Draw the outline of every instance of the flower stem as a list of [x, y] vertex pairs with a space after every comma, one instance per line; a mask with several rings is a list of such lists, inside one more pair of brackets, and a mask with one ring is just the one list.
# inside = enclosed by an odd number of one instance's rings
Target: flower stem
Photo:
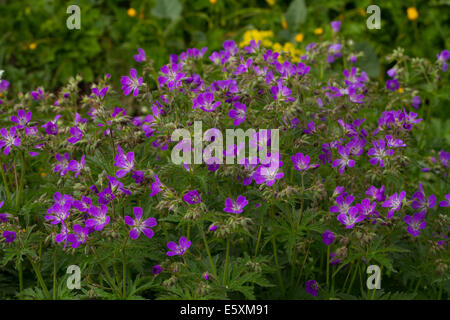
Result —
[[43, 279], [40, 271], [38, 266], [37, 265], [33, 260], [31, 257], [27, 256], [29, 260], [32, 265], [34, 271], [38, 279], [38, 281], [43, 291], [46, 298], [50, 300], [50, 297], [49, 292], [45, 283]]
[[209, 261], [214, 275], [215, 279], [218, 279], [214, 262], [213, 262], [211, 254], [209, 248], [207, 240], [204, 232], [202, 228], [199, 226], [200, 233], [202, 234], [203, 241], [207, 252]]
[[329, 281], [329, 257], [330, 251], [330, 247], [328, 244], [327, 248], [326, 265], [326, 284], [328, 287]]
[[11, 196], [10, 197], [10, 192], [8, 186], [8, 185], [4, 171], [3, 165], [4, 166], [2, 162], [1, 164], [0, 162], [1, 166], [0, 170], [4, 184], [4, 189], [5, 187], [6, 195], [9, 203]]
[[57, 252], [56, 247], [54, 251], [53, 264], [53, 300], [56, 300], [56, 274], [57, 256]]
[[228, 270], [229, 254], [230, 240], [230, 236], [227, 237], [226, 250], [226, 257], [224, 269], [223, 280], [223, 285], [226, 285], [227, 275]]

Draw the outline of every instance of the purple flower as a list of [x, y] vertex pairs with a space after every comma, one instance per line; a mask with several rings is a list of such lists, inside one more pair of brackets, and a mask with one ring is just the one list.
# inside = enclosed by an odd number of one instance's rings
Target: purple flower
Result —
[[361, 204], [357, 204], [356, 206], [361, 214], [365, 216], [368, 216], [375, 213], [376, 204], [375, 200], [371, 205], [370, 200], [371, 199], [366, 198], [361, 201]]
[[316, 127], [314, 121], [311, 121], [307, 123], [307, 129], [304, 129], [303, 133], [304, 132], [306, 134], [312, 134], [316, 132]]
[[295, 100], [291, 95], [291, 89], [288, 88], [283, 85], [283, 81], [282, 79], [278, 79], [276, 83], [276, 86], [272, 86], [271, 89], [272, 94], [274, 100], [277, 100], [281, 102], [286, 101], [295, 101]]
[[173, 63], [169, 66], [170, 65], [165, 65], [161, 68], [161, 72], [166, 76], [161, 76], [158, 78], [158, 82], [161, 87], [165, 84], [166, 84], [170, 91], [182, 85], [181, 79], [185, 78], [186, 73], [181, 73], [183, 65], [182, 63]]
[[202, 201], [200, 196], [197, 190], [191, 190], [185, 194], [183, 198], [186, 203], [193, 205], [191, 204], [196, 204]]
[[310, 294], [315, 297], [317, 295], [319, 288], [318, 284], [316, 280], [307, 280], [305, 284], [305, 288], [306, 292]]
[[247, 199], [243, 196], [239, 195], [236, 200], [237, 201], [233, 201], [232, 198], [227, 198], [225, 201], [225, 206], [224, 210], [225, 212], [238, 214], [243, 212], [243, 208], [249, 203]]
[[448, 65], [446, 62], [450, 57], [450, 53], [448, 50], [444, 50], [440, 52], [442, 53], [437, 54], [437, 57], [438, 61], [441, 65], [441, 69], [444, 73], [448, 69]]
[[72, 127], [71, 127], [69, 131], [72, 136], [68, 140], [69, 143], [74, 144], [79, 141], [80, 141], [83, 136], [83, 132], [76, 126]]
[[213, 224], [212, 224], [209, 229], [210, 232], [212, 232], [218, 229], [218, 226]]
[[368, 155], [373, 157], [368, 161], [373, 165], [375, 165], [379, 164], [380, 167], [384, 167], [385, 163], [384, 161], [388, 158], [389, 155], [393, 155], [394, 151], [390, 149], [385, 150], [386, 145], [385, 140], [382, 139], [378, 140], [374, 140], [373, 143], [373, 148], [369, 149], [368, 154]]
[[328, 63], [332, 63], [334, 62], [336, 58], [340, 58], [342, 55], [342, 53], [340, 51], [342, 47], [341, 44], [333, 44], [328, 47], [328, 54], [327, 59]]
[[243, 104], [237, 101], [238, 102], [235, 102], [233, 106], [236, 109], [230, 109], [228, 114], [230, 118], [234, 119], [233, 125], [236, 126], [238, 126], [245, 121], [245, 117], [247, 109], [245, 104]]
[[139, 236], [141, 232], [149, 238], [152, 238], [155, 232], [149, 228], [156, 227], [157, 223], [156, 219], [152, 217], [147, 219], [143, 221], [142, 219], [143, 211], [141, 207], [133, 207], [133, 211], [135, 218], [134, 220], [129, 216], [125, 216], [124, 220], [126, 224], [133, 227], [130, 231], [129, 235], [131, 239], [136, 240]]
[[420, 107], [421, 101], [420, 96], [414, 96], [411, 101], [411, 105], [415, 108], [418, 109]]
[[54, 167], [54, 171], [55, 173], [60, 171], [60, 176], [64, 176], [69, 170], [69, 155], [66, 151], [66, 153], [64, 153], [64, 157], [59, 154], [59, 153], [55, 156], [58, 162], [56, 166]]
[[109, 203], [116, 198], [112, 191], [110, 187], [109, 187], [107, 188], [106, 188], [102, 191], [98, 193], [98, 202], [101, 204], [105, 204], [105, 205]]
[[177, 245], [175, 242], [171, 241], [167, 244], [167, 247], [171, 250], [167, 252], [168, 257], [169, 256], [180, 255], [183, 255], [188, 248], [190, 247], [191, 243], [191, 241], [187, 241], [186, 237], [182, 236], [179, 240], [179, 244]]
[[283, 172], [279, 172], [279, 168], [282, 166], [283, 162], [274, 160], [276, 161], [270, 163], [267, 165], [263, 165], [259, 166], [257, 170], [253, 173], [253, 178], [257, 184], [261, 184], [265, 183], [268, 186], [272, 186], [275, 182], [275, 181], [284, 177], [284, 173]]
[[359, 210], [357, 206], [353, 206], [348, 209], [347, 213], [342, 213], [337, 216], [337, 220], [347, 227], [346, 228], [346, 229], [350, 229], [354, 227], [355, 224], [365, 219], [365, 216], [360, 214]]
[[449, 166], [448, 163], [450, 159], [450, 153], [443, 150], [441, 150], [439, 155], [440, 157], [440, 161], [444, 167], [448, 167]]
[[137, 62], [141, 62], [146, 61], [146, 55], [145, 51], [141, 48], [138, 49], [138, 54], [136, 55], [134, 55], [134, 60]]
[[162, 191], [162, 187], [161, 189], [162, 184], [160, 180], [159, 179], [157, 174], [154, 175], [155, 182], [153, 184], [152, 182], [151, 189], [152, 191], [149, 196], [152, 197], [156, 195], [157, 194]]
[[354, 196], [352, 195], [348, 195], [348, 196], [344, 198], [345, 195], [343, 193], [336, 198], [336, 201], [337, 205], [330, 207], [330, 211], [334, 213], [347, 213], [350, 207], [354, 200]]
[[133, 90], [133, 97], [137, 97], [139, 93], [139, 88], [142, 84], [143, 83], [143, 79], [141, 76], [138, 80], [137, 76], [137, 72], [136, 69], [132, 68], [131, 70], [130, 68], [130, 77], [126, 76], [122, 76], [121, 81], [122, 86], [122, 90], [124, 91], [125, 96], [128, 96]]
[[395, 193], [385, 201], [382, 203], [382, 207], [386, 207], [391, 208], [387, 214], [387, 218], [392, 218], [393, 215], [395, 211], [397, 211], [401, 208], [402, 202], [406, 195], [406, 191], [401, 191], [399, 195], [397, 192]]
[[424, 229], [426, 226], [425, 216], [425, 212], [417, 212], [419, 213], [415, 213], [412, 217], [408, 215], [405, 215], [404, 220], [404, 222], [408, 225], [407, 230], [411, 235], [415, 237], [419, 235], [420, 234], [420, 230]]
[[69, 164], [68, 165], [68, 170], [73, 172], [75, 173], [74, 177], [77, 178], [80, 173], [85, 167], [85, 155], [82, 155], [82, 156], [79, 162], [75, 160], [70, 160]]
[[422, 183], [419, 183], [419, 191], [417, 191], [413, 194], [412, 198], [412, 202], [411, 206], [413, 209], [420, 210], [420, 212], [426, 212], [427, 209], [432, 208], [436, 205], [436, 196], [434, 195], [430, 195], [427, 200], [424, 192]]
[[81, 201], [77, 200], [76, 199], [73, 203], [73, 207], [77, 208], [78, 210], [82, 212], [86, 212], [91, 208], [92, 204], [92, 199], [91, 199], [88, 197], [82, 196], [81, 199]]
[[60, 233], [58, 233], [55, 237], [55, 241], [56, 243], [60, 243], [60, 242], [64, 241], [64, 248], [66, 248], [68, 239], [69, 231], [63, 221], [61, 224], [61, 228]]
[[152, 273], [155, 275], [160, 274], [158, 273], [162, 272], [162, 267], [160, 265], [156, 265], [152, 267]]
[[136, 183], [136, 184], [140, 184], [143, 180], [145, 176], [144, 172], [142, 171], [133, 171], [132, 175], [132, 179], [134, 179]]
[[350, 146], [343, 146], [339, 145], [338, 148], [338, 152], [341, 156], [341, 158], [333, 161], [332, 166], [333, 168], [338, 167], [340, 168], [338, 170], [340, 174], [344, 173], [346, 167], [352, 167], [355, 165], [355, 161], [351, 159], [349, 159], [351, 149]]
[[16, 137], [17, 128], [15, 127], [10, 127], [9, 131], [5, 128], [1, 128], [0, 131], [0, 148], [4, 148], [3, 151], [4, 155], [8, 155], [10, 153], [11, 149], [13, 146], [17, 147], [21, 145], [21, 141], [19, 137], [17, 135]]
[[3, 79], [2, 81], [0, 78], [0, 93], [4, 91], [7, 91], [10, 85], [10, 82], [6, 80]]
[[333, 30], [334, 33], [335, 31], [335, 33], [340, 31], [341, 25], [342, 22], [340, 21], [332, 21], [331, 24], [331, 26]]
[[115, 160], [114, 166], [121, 168], [121, 170], [116, 171], [116, 175], [119, 179], [123, 177], [134, 168], [134, 152], [128, 152], [126, 156], [125, 155], [119, 144], [117, 148], [118, 153], [115, 158], [114, 160]]
[[88, 219], [87, 219], [85, 223], [86, 227], [90, 228], [94, 228], [94, 230], [99, 231], [101, 231], [110, 221], [110, 217], [106, 215], [108, 210], [107, 206], [102, 204], [99, 209], [98, 207], [92, 206], [92, 207], [88, 209], [88, 213], [93, 217]]
[[447, 200], [444, 200], [439, 203], [440, 207], [449, 207], [450, 205], [450, 194], [446, 194], [448, 195], [445, 195], [445, 199]]
[[86, 242], [89, 228], [87, 227], [82, 228], [79, 224], [75, 224], [73, 227], [74, 234], [69, 234], [67, 237], [67, 241], [71, 242], [72, 244], [72, 248], [76, 248], [80, 246], [80, 244], [84, 244]]
[[396, 139], [394, 138], [390, 135], [386, 135], [385, 138], [387, 142], [387, 147], [396, 147], [394, 148], [401, 147], [406, 147], [406, 144], [400, 139]]
[[214, 111], [217, 107], [221, 105], [221, 102], [219, 101], [214, 102], [214, 93], [210, 92], [206, 92], [204, 93], [200, 93], [193, 101], [193, 109], [200, 107], [203, 111], [210, 112]]
[[4, 231], [2, 234], [5, 239], [5, 243], [9, 243], [13, 242], [16, 238], [16, 233], [13, 231]]
[[25, 127], [31, 119], [32, 115], [32, 112], [28, 111], [26, 114], [25, 111], [26, 110], [20, 109], [17, 116], [13, 115], [10, 120], [16, 124], [17, 125], [16, 127], [17, 129], [21, 129]]
[[397, 72], [396, 68], [394, 67], [390, 69], [386, 72], [389, 77], [394, 78], [396, 76]]
[[62, 115], [56, 115], [53, 121], [50, 121], [43, 125], [41, 126], [46, 129], [45, 130], [46, 134], [51, 135], [56, 135], [58, 134], [58, 130], [57, 121], [61, 116]]
[[36, 101], [42, 99], [43, 97], [43, 92], [41, 88], [39, 88], [35, 91], [32, 91], [31, 93], [32, 99]]
[[98, 97], [98, 98], [103, 99], [109, 89], [109, 86], [107, 86], [103, 88], [99, 90], [99, 89], [95, 87], [91, 89], [93, 94]]
[[335, 238], [335, 236], [333, 232], [329, 230], [325, 230], [325, 231], [322, 235], [322, 239], [324, 244], [328, 246], [334, 242]]
[[[302, 153], [298, 153], [295, 155], [291, 156], [291, 159], [294, 165], [294, 168], [299, 171], [304, 170], [308, 170], [311, 166], [310, 161], [310, 157], [309, 155], [305, 155]], [[316, 164], [312, 165], [312, 168], [316, 168], [320, 165], [319, 164]]]
[[66, 201], [63, 203], [56, 203], [50, 207], [47, 211], [48, 215], [45, 215], [45, 219], [49, 221], [52, 224], [57, 224], [61, 222], [62, 223], [70, 214], [70, 210], [72, 206], [72, 201], [70, 200], [71, 201]]
[[400, 86], [397, 79], [388, 79], [386, 82], [386, 89], [393, 91], [394, 91], [398, 90]]

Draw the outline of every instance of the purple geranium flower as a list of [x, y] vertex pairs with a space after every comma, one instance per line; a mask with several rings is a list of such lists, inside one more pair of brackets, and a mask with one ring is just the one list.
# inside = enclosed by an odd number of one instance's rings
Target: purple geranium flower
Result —
[[160, 265], [156, 265], [152, 267], [152, 273], [155, 275], [160, 274], [158, 273], [162, 272], [162, 267]]
[[310, 294], [315, 297], [317, 295], [319, 288], [318, 284], [316, 280], [307, 280], [305, 284], [305, 288], [306, 292]]
[[118, 153], [115, 158], [114, 160], [115, 160], [114, 166], [121, 168], [121, 170], [116, 171], [116, 175], [119, 179], [123, 177], [134, 168], [134, 152], [128, 152], [126, 156], [125, 155], [122, 148], [118, 144], [117, 149]]
[[386, 82], [386, 89], [393, 91], [394, 91], [398, 90], [400, 86], [397, 79], [388, 79]]
[[63, 154], [65, 155], [63, 156], [61, 156], [58, 152], [55, 156], [58, 162], [54, 168], [54, 172], [60, 172], [60, 176], [64, 176], [69, 170], [69, 155], [67, 152]]
[[[290, 157], [294, 165], [294, 168], [299, 171], [304, 170], [308, 170], [311, 166], [310, 161], [310, 157], [309, 155], [305, 155], [302, 153], [298, 153], [295, 155]], [[312, 165], [312, 168], [316, 168], [320, 165], [319, 164], [316, 164]]]
[[31, 94], [32, 98], [37, 101], [38, 100], [42, 99], [43, 97], [43, 92], [41, 88], [39, 88], [35, 91], [32, 91]]
[[80, 173], [85, 167], [85, 155], [82, 155], [82, 156], [79, 162], [75, 160], [70, 160], [69, 164], [68, 165], [68, 170], [73, 172], [75, 173], [74, 177], [77, 178]]
[[367, 190], [365, 194], [371, 197], [375, 200], [380, 202], [385, 200], [386, 197], [384, 193], [385, 189], [385, 187], [384, 185], [379, 188], [378, 190], [375, 186], [370, 186], [368, 190]]
[[204, 93], [200, 93], [193, 101], [193, 109], [200, 107], [203, 111], [210, 112], [214, 111], [217, 107], [221, 105], [221, 102], [219, 101], [214, 102], [214, 93], [210, 92], [206, 92]]
[[332, 21], [331, 24], [331, 26], [333, 30], [334, 33], [335, 31], [335, 33], [340, 31], [341, 25], [342, 22], [340, 21]]
[[25, 127], [31, 119], [32, 115], [32, 112], [28, 111], [29, 112], [25, 113], [25, 110], [21, 109], [22, 110], [18, 110], [18, 114], [17, 116], [13, 115], [10, 120], [16, 124], [17, 125], [16, 127], [17, 129], [21, 129]]
[[8, 155], [10, 153], [11, 149], [13, 146], [17, 147], [21, 145], [21, 141], [19, 137], [16, 135], [17, 129], [16, 127], [10, 127], [9, 131], [5, 128], [1, 128], [0, 131], [0, 148], [4, 148], [3, 151], [4, 155]]
[[330, 207], [330, 211], [334, 213], [342, 213], [346, 214], [354, 200], [354, 196], [352, 195], [348, 195], [348, 196], [344, 198], [345, 195], [343, 193], [336, 198], [336, 203], [338, 204]]
[[325, 230], [325, 231], [322, 235], [322, 239], [324, 244], [328, 246], [334, 242], [335, 238], [335, 236], [333, 232], [329, 230]]
[[361, 201], [361, 204], [357, 204], [356, 206], [358, 207], [360, 213], [365, 216], [368, 216], [375, 213], [376, 204], [375, 200], [371, 205], [370, 200], [371, 199], [366, 198]]
[[89, 228], [87, 227], [82, 228], [79, 224], [75, 224], [73, 227], [74, 234], [69, 234], [67, 237], [67, 241], [71, 242], [73, 248], [76, 248], [80, 246], [80, 244], [84, 244], [86, 242]]
[[411, 206], [413, 209], [420, 210], [420, 212], [426, 212], [427, 209], [432, 208], [436, 205], [436, 196], [434, 195], [430, 195], [427, 200], [424, 192], [422, 183], [419, 183], [419, 191], [417, 191], [413, 194], [412, 198], [412, 202]]
[[4, 231], [2, 234], [5, 239], [5, 243], [9, 243], [14, 241], [16, 238], [16, 233], [13, 231]]
[[450, 53], [448, 50], [444, 50], [437, 54], [437, 57], [438, 61], [441, 65], [441, 69], [444, 73], [448, 69], [448, 65], [446, 62], [450, 57]]
[[357, 206], [353, 206], [348, 209], [347, 213], [342, 213], [337, 216], [337, 220], [346, 226], [346, 229], [350, 229], [354, 227], [355, 224], [365, 219], [365, 216], [360, 214], [359, 210]]
[[157, 194], [162, 191], [162, 184], [160, 180], [159, 179], [157, 174], [154, 175], [155, 182], [152, 183], [151, 188], [152, 191], [149, 196], [152, 197], [156, 195]]
[[137, 62], [141, 62], [146, 61], [146, 55], [145, 51], [141, 48], [138, 49], [138, 54], [136, 55], [134, 55], [134, 60]]
[[415, 108], [418, 109], [420, 107], [421, 101], [420, 96], [414, 96], [411, 101], [411, 105]]
[[186, 202], [189, 204], [196, 204], [202, 201], [202, 200], [197, 190], [191, 190], [185, 194], [183, 198], [185, 202]]
[[139, 236], [141, 232], [149, 238], [152, 238], [155, 232], [149, 228], [156, 227], [157, 223], [156, 219], [152, 217], [147, 219], [143, 221], [142, 219], [143, 211], [141, 207], [133, 207], [133, 211], [135, 218], [134, 220], [129, 216], [125, 216], [124, 220], [126, 224], [133, 227], [130, 231], [129, 235], [131, 239], [136, 240]]
[[339, 159], [334, 160], [332, 164], [333, 168], [338, 167], [340, 168], [338, 170], [340, 174], [344, 173], [346, 167], [352, 167], [355, 165], [355, 161], [349, 158], [351, 150], [350, 146], [343, 146], [339, 145], [338, 148], [338, 152], [341, 156], [341, 158]]
[[139, 88], [142, 84], [143, 83], [143, 79], [141, 76], [138, 80], [137, 76], [137, 72], [136, 69], [132, 68], [131, 70], [130, 68], [130, 77], [126, 76], [122, 76], [121, 81], [122, 86], [122, 90], [123, 90], [125, 95], [128, 96], [133, 90], [133, 97], [137, 97], [139, 93]]
[[91, 89], [93, 94], [98, 97], [98, 98], [103, 99], [107, 92], [108, 92], [109, 88], [109, 86], [107, 86], [103, 88], [99, 90], [99, 89], [95, 87]]
[[81, 199], [81, 201], [77, 200], [76, 199], [73, 203], [73, 207], [77, 208], [78, 210], [82, 212], [86, 212], [91, 208], [92, 204], [92, 199], [91, 199], [88, 197], [82, 196]]
[[450, 205], [450, 194], [446, 194], [448, 195], [445, 195], [445, 200], [444, 200], [439, 203], [440, 207], [449, 207]]
[[143, 180], [145, 176], [144, 172], [142, 171], [136, 170], [138, 171], [133, 171], [132, 175], [132, 179], [134, 179], [136, 183], [136, 184], [140, 184]]
[[58, 134], [58, 130], [57, 121], [61, 116], [62, 115], [56, 115], [53, 121], [50, 121], [43, 125], [41, 126], [46, 129], [45, 130], [46, 134], [51, 135], [56, 135]]
[[373, 157], [368, 161], [373, 165], [375, 165], [379, 164], [380, 167], [384, 167], [385, 163], [384, 161], [388, 158], [389, 155], [393, 156], [394, 152], [394, 151], [390, 149], [386, 149], [386, 145], [385, 140], [381, 139], [379, 140], [375, 140], [372, 142], [374, 147], [370, 149], [369, 148], [368, 155]]
[[283, 81], [282, 79], [278, 79], [276, 83], [276, 86], [272, 86], [271, 89], [272, 94], [274, 100], [277, 100], [281, 102], [286, 101], [295, 101], [295, 100], [291, 95], [291, 89], [283, 85]]
[[160, 86], [166, 84], [170, 91], [171, 90], [178, 87], [182, 85], [182, 84], [181, 80], [185, 77], [186, 73], [182, 73], [183, 64], [181, 63], [173, 63], [169, 66], [170, 65], [165, 65], [161, 68], [161, 72], [165, 75], [158, 78], [158, 82]]
[[387, 214], [387, 218], [392, 218], [393, 215], [395, 211], [397, 211], [401, 208], [402, 202], [406, 195], [406, 191], [401, 191], [399, 195], [397, 192], [395, 193], [385, 201], [382, 203], [382, 207], [386, 207], [391, 208]]
[[75, 127], [71, 127], [69, 131], [72, 136], [68, 140], [69, 143], [74, 144], [79, 141], [80, 141], [83, 136], [83, 131], [78, 128], [78, 126], [73, 126]]
[[233, 106], [235, 109], [230, 109], [228, 114], [230, 118], [234, 119], [233, 125], [236, 126], [238, 126], [245, 121], [245, 117], [247, 109], [245, 104], [243, 104], [237, 101], [237, 102], [234, 103]]
[[101, 204], [99, 209], [98, 207], [92, 206], [92, 207], [88, 209], [88, 213], [93, 217], [88, 219], [87, 219], [85, 223], [86, 227], [90, 228], [94, 228], [94, 230], [99, 231], [100, 231], [108, 224], [110, 220], [110, 216], [106, 216], [108, 209], [106, 205]]
[[72, 201], [70, 200], [71, 201], [66, 201], [63, 203], [56, 203], [47, 210], [48, 215], [45, 215], [45, 219], [49, 221], [50, 221], [51, 224], [57, 224], [64, 221], [70, 214], [70, 210], [72, 206]]
[[411, 235], [415, 237], [419, 235], [420, 234], [420, 230], [424, 229], [426, 226], [425, 216], [425, 212], [423, 211], [424, 212], [419, 212], [414, 214], [413, 216], [405, 215], [404, 220], [404, 222], [408, 225], [407, 230]]
[[169, 256], [179, 255], [183, 255], [188, 248], [190, 247], [191, 243], [191, 241], [187, 241], [186, 237], [182, 236], [179, 240], [179, 244], [177, 245], [175, 242], [171, 241], [167, 244], [167, 247], [172, 251], [168, 251], [167, 254]]
[[249, 203], [247, 199], [243, 196], [239, 195], [236, 200], [237, 201], [233, 201], [232, 198], [227, 198], [225, 201], [225, 206], [224, 210], [225, 212], [238, 214], [243, 212], [243, 208]]

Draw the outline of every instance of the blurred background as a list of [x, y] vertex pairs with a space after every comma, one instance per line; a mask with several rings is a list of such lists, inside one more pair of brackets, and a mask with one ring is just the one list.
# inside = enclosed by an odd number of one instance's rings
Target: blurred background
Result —
[[[190, 47], [208, 47], [207, 56], [214, 50], [220, 50], [223, 40], [232, 39], [243, 46], [252, 39], [261, 40], [264, 46], [280, 50], [290, 51], [294, 58], [302, 54], [307, 44], [331, 37], [332, 31], [329, 23], [334, 20], [343, 21], [341, 31], [345, 37], [353, 39], [367, 56], [360, 62], [369, 75], [384, 78], [386, 62], [381, 59], [399, 46], [406, 48], [406, 54], [435, 60], [438, 52], [449, 47], [450, 0], [383, 1], [347, 0], [139, 0], [132, 1], [96, 0], [65, 1], [61, 0], [0, 0], [0, 69], [6, 70], [3, 78], [10, 80], [12, 92], [33, 90], [38, 86], [43, 86], [48, 90], [59, 89], [72, 75], [81, 74], [86, 88], [90, 82], [107, 73], [111, 73], [113, 82], [118, 82], [121, 75], [127, 74], [138, 48], [143, 48], [158, 68], [168, 62], [170, 53], [178, 54]], [[381, 7], [381, 30], [369, 30], [366, 26], [367, 14], [366, 9], [371, 3]], [[81, 30], [70, 30], [66, 27], [67, 7], [74, 4], [81, 8]]]

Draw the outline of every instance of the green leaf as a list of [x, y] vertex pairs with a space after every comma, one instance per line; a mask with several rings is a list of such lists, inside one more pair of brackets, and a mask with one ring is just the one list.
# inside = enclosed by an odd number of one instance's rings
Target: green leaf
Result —
[[285, 14], [286, 21], [288, 25], [289, 28], [296, 31], [300, 25], [301, 24], [302, 24], [306, 21], [307, 13], [307, 9], [304, 0], [293, 0], [289, 6]]
[[178, 0], [158, 0], [156, 1], [156, 5], [152, 10], [152, 14], [157, 17], [160, 18], [168, 18], [172, 20], [173, 21], [177, 20], [180, 16], [183, 9], [182, 5], [181, 4]]

